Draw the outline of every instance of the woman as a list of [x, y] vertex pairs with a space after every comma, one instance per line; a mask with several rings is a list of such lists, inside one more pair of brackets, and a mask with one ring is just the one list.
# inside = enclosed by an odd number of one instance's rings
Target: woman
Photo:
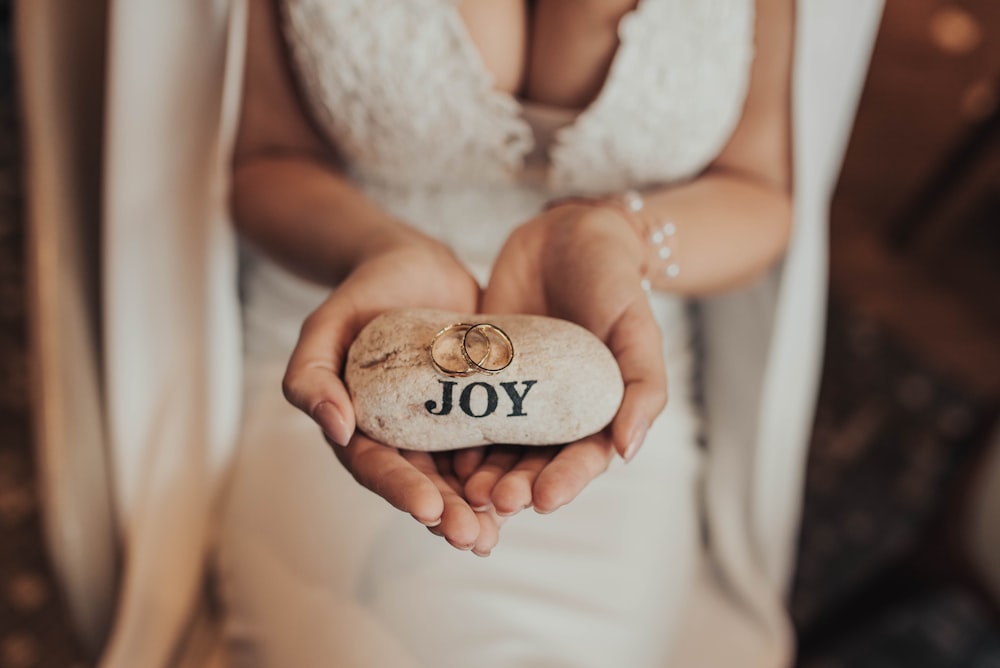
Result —
[[[740, 287], [758, 279], [784, 252], [792, 222], [789, 103], [794, 11], [790, 0], [568, 2], [556, 0], [404, 3], [342, 0], [255, 0], [250, 3], [249, 45], [241, 125], [235, 148], [233, 198], [236, 225], [262, 256], [249, 260], [245, 288], [248, 351], [246, 418], [220, 545], [220, 574], [228, 613], [248, 665], [666, 665], [699, 557], [697, 483], [703, 465], [697, 443], [700, 425], [691, 387], [692, 341], [682, 299]], [[428, 306], [463, 313], [528, 312], [567, 318], [588, 327], [613, 350], [627, 386], [623, 403], [609, 430], [559, 448], [484, 447], [441, 457], [396, 450], [355, 430], [351, 401], [339, 377], [347, 348], [362, 327], [385, 309]], [[491, 558], [483, 563], [436, 547], [350, 480], [351, 476], [458, 549]], [[277, 402], [278, 372], [291, 352], [283, 383], [287, 398], [320, 426], [347, 472], [332, 469], [309, 421]], [[268, 260], [307, 280], [335, 288], [327, 294], [294, 282]], [[622, 210], [622, 190], [641, 189], [635, 215]], [[651, 442], [632, 466], [608, 466], [616, 454], [630, 461], [646, 439]], [[657, 421], [666, 400], [665, 360], [670, 379], [671, 405]]]
[[[231, 78], [222, 63], [235, 61], [241, 49], [238, 13], [226, 14], [221, 4], [195, 11], [169, 5], [152, 9], [135, 5], [119, 5], [112, 31], [115, 57], [110, 72], [113, 94], [110, 99], [105, 242], [107, 250], [104, 335], [110, 340], [106, 382], [111, 394], [108, 431], [115, 456], [116, 508], [130, 547], [118, 616], [119, 620], [107, 665], [161, 665], [168, 654], [193, 594], [206, 520], [218, 471], [224, 470], [226, 443], [231, 432], [233, 369], [229, 355], [232, 331], [226, 329], [231, 303], [225, 298], [225, 238], [218, 226], [221, 220], [214, 167], [226, 164], [229, 121], [233, 118]], [[807, 422], [819, 319], [812, 317], [821, 310], [822, 241], [820, 223], [859, 81], [876, 12], [875, 4], [852, 4], [848, 9], [840, 3], [799, 3], [795, 39], [797, 45], [794, 107], [796, 114], [796, 222], [784, 273], [795, 280], [783, 281], [776, 311], [768, 297], [773, 284], [706, 305], [706, 388], [710, 431], [706, 502], [712, 541], [711, 562], [719, 568], [706, 580], [709, 593], [725, 591], [719, 615], [708, 620], [716, 626], [725, 619], [742, 621], [759, 645], [766, 648], [764, 665], [784, 662], [788, 653], [787, 630], [779, 601], [789, 568], [790, 537], [794, 530], [797, 457], [801, 457], [804, 426]], [[309, 504], [310, 495], [329, 482], [335, 468], [319, 469], [318, 479], [298, 478], [299, 490], [292, 496], [278, 470], [260, 474], [260, 467], [269, 461], [307, 463], [310, 456], [324, 457], [314, 443], [271, 460], [260, 454], [268, 441], [273, 450], [276, 436], [287, 435], [289, 424], [306, 438], [315, 438], [306, 418], [297, 424], [285, 415], [249, 430], [232, 483], [221, 560], [227, 601], [233, 612], [230, 636], [238, 639], [243, 632], [255, 643], [248, 646], [255, 659], [270, 656], [279, 661], [305, 649], [295, 646], [295, 634], [282, 635], [282, 619], [269, 618], [264, 627], [240, 625], [262, 620], [263, 602], [287, 601], [291, 596], [306, 611], [311, 602], [297, 597], [295, 579], [283, 579], [282, 569], [269, 567], [276, 553], [268, 553], [267, 546], [294, 549], [297, 556], [340, 554], [341, 557], [354, 548], [378, 556], [383, 563], [349, 557], [337, 563], [347, 563], [344, 573], [333, 573], [326, 563], [317, 572], [324, 584], [348, 585], [348, 590], [334, 591], [348, 606], [327, 605], [327, 616], [304, 615], [294, 621], [301, 628], [303, 640], [323, 642], [323, 634], [339, 628], [352, 629], [351, 640], [368, 636], [385, 640], [386, 653], [399, 649], [400, 663], [415, 656], [406, 633], [421, 641], [420, 625], [410, 618], [397, 618], [385, 633], [388, 617], [402, 614], [392, 599], [392, 590], [379, 589], [387, 581], [373, 576], [392, 572], [392, 549], [370, 550], [375, 540], [403, 541], [418, 551], [431, 543], [407, 533], [413, 526], [388, 524], [388, 530], [370, 525], [350, 526], [352, 532], [332, 535], [327, 525], [315, 533], [302, 534], [300, 524], [314, 521], [314, 512], [326, 512], [323, 497]], [[529, 512], [513, 519], [504, 527], [504, 540], [490, 559], [478, 561], [456, 551], [454, 580], [439, 572], [443, 598], [433, 597], [433, 604], [451, 601], [470, 610], [453, 583], [461, 579], [480, 587], [479, 578], [468, 578], [470, 564], [488, 564], [489, 569], [517, 571], [501, 559], [525, 552], [519, 545], [540, 545], [549, 532], [560, 531], [559, 536], [586, 540], [597, 528], [613, 526], [616, 518], [627, 518], [639, 524], [614, 539], [603, 538], [583, 545], [584, 549], [567, 551], [570, 555], [590, 555], [584, 564], [619, 564], [624, 577], [626, 607], [635, 603], [636, 608], [625, 611], [624, 620], [640, 619], [640, 629], [629, 629], [603, 623], [615, 616], [614, 605], [588, 609], [584, 605], [581, 623], [572, 627], [611, 635], [608, 646], [624, 650], [617, 663], [634, 658], [637, 663], [656, 660], [670, 652], [649, 638], [647, 620], [635, 611], [644, 607], [658, 616], [655, 632], [667, 631], [692, 618], [683, 602], [684, 580], [707, 569], [696, 568], [691, 561], [703, 562], [693, 539], [692, 482], [702, 463], [690, 446], [694, 425], [683, 393], [684, 366], [671, 376], [672, 392], [681, 387], [680, 400], [673, 401], [667, 415], [654, 426], [650, 444], [630, 467], [619, 466], [597, 480], [555, 516], [537, 518]], [[265, 378], [280, 378], [285, 363], [276, 363], [276, 368], [267, 368], [267, 354], [277, 347], [267, 345], [265, 327], [273, 318], [260, 322], [272, 310], [255, 310], [269, 297], [264, 288], [269, 288], [274, 308], [293, 304], [291, 299], [274, 299], [284, 280], [265, 265], [250, 271], [248, 317], [251, 330], [247, 427], [252, 427], [255, 408], [276, 406], [273, 397], [262, 397], [257, 390]], [[598, 194], [643, 185], [647, 202], [659, 220], [668, 203], [678, 206], [672, 196], [688, 186], [654, 192], [680, 174], [658, 174], [653, 184], [631, 170], [621, 183], [600, 172], [598, 184], [577, 181], [578, 187], [569, 188]], [[469, 533], [476, 533], [472, 546], [485, 553], [493, 539], [489, 531], [498, 521], [458, 504], [451, 520], [442, 512], [440, 531], [460, 546], [468, 546]], [[511, 237], [510, 254], [517, 261], [525, 256], [515, 251], [519, 244], [533, 247], [536, 229], [558, 229], [558, 216], [586, 218], [580, 228], [593, 230], [597, 219], [612, 224], [605, 212], [592, 221], [578, 208], [557, 207]], [[606, 442], [589, 442], [600, 457], [585, 457], [585, 443], [569, 450], [579, 455], [569, 461], [572, 470], [583, 472], [568, 489], [555, 486], [551, 506], [572, 496], [611, 454]], [[630, 548], [632, 557], [640, 552], [635, 537], [647, 531], [650, 508], [669, 508], [670, 516], [654, 520], [669, 529], [657, 534], [649, 553], [656, 556], [645, 562], [606, 554], [603, 562], [589, 547]], [[624, 39], [617, 56], [605, 37], [603, 56], [589, 60], [590, 95], [599, 99], [586, 109], [598, 109], [601, 99], [610, 99], [617, 66], [608, 66], [607, 77], [593, 76], [610, 59], [624, 58], [629, 40]], [[295, 539], [312, 539], [314, 549], [282, 539], [281, 530], [289, 517], [266, 503], [252, 504], [251, 492], [260, 498], [275, 486], [277, 500], [285, 504], [289, 498], [304, 498], [304, 511], [296, 516]], [[616, 487], [633, 475], [641, 488], [671, 494], [678, 507], [663, 504], [661, 495], [644, 506], [638, 495], [615, 494]], [[476, 614], [488, 613], [511, 619], [501, 602], [491, 610], [482, 609], [509, 594], [519, 593], [516, 589], [494, 587], [491, 597], [474, 596]], [[506, 647], [506, 651], [538, 656], [544, 651], [580, 652], [558, 637], [539, 641], [539, 648]], [[533, 208], [524, 203], [497, 205], [500, 215], [527, 218], [550, 196], [558, 193], [538, 193]], [[378, 499], [369, 494], [349, 496], [358, 487], [344, 484], [331, 485], [347, 502], [359, 504], [357, 517], [371, 510], [359, 505]], [[628, 236], [600, 237], [612, 256], [642, 246]], [[624, 448], [632, 435], [641, 411], [635, 412], [632, 423], [617, 421], [615, 445]], [[733, 148], [723, 135], [715, 148], [702, 157], [706, 164], [691, 167], [696, 172], [724, 156]], [[472, 39], [476, 33], [473, 15], [467, 17], [468, 47], [484, 45], [477, 53], [485, 69], [492, 60], [483, 42]], [[141, 156], [158, 155], [158, 163], [169, 167], [145, 176], [133, 168]], [[638, 155], [654, 135], [659, 142], [671, 135], [641, 132], [622, 155]], [[549, 617], [519, 603], [537, 599], [538, 589], [520, 597], [515, 609], [527, 610], [528, 619], [521, 621], [533, 628], [532, 620]], [[630, 254], [632, 277], [610, 283], [630, 296], [639, 277]], [[360, 451], [358, 438], [353, 445], [337, 451], [363, 480], [366, 475], [348, 453]], [[655, 307], [661, 324], [679, 313], [669, 298]], [[488, 645], [476, 642], [476, 638], [447, 638], [458, 643], [456, 651], [474, 652]], [[493, 299], [504, 295], [502, 256], [493, 274]], [[405, 27], [417, 24], [400, 20], [373, 23], [395, 27], [405, 38], [395, 38], [393, 45], [412, 38]], [[657, 436], [681, 434], [676, 440], [686, 447], [653, 449]], [[678, 484], [664, 492], [642, 477], [647, 472], [658, 483], [666, 473]], [[666, 350], [666, 356], [675, 365], [684, 360], [686, 337], [672, 339], [681, 342], [680, 351]], [[731, 55], [746, 45], [751, 31], [744, 31], [742, 41], [735, 40], [723, 49]], [[732, 87], [724, 87], [738, 117], [743, 100]], [[426, 501], [403, 494], [399, 504], [419, 510]], [[726, 16], [729, 25], [747, 25], [749, 11]], [[760, 420], [746, 397], [760, 394], [764, 411]], [[432, 634], [445, 625], [425, 616], [417, 618]], [[360, 214], [372, 213], [370, 221], [378, 221], [381, 214], [355, 198]], [[667, 550], [678, 558], [668, 569], [655, 562]], [[348, 164], [359, 156], [345, 142], [338, 146]], [[626, 505], [613, 508], [611, 519], [601, 501], [621, 498]], [[544, 471], [533, 484], [531, 502], [546, 509], [534, 493], [544, 483]], [[680, 280], [696, 275], [698, 264], [683, 264]], [[566, 600], [554, 597], [561, 620], [568, 620]], [[370, 643], [338, 643], [336, 649], [371, 648]], [[489, 105], [509, 110], [509, 102], [488, 95]], [[494, 506], [504, 507], [503, 488], [494, 488]], [[301, 654], [302, 663], [325, 661], [321, 654]], [[586, 165], [586, 150], [563, 164]], [[578, 582], [587, 580], [586, 567], [568, 576]], [[373, 624], [369, 610], [380, 605], [383, 617]], [[378, 504], [368, 517], [387, 517], [388, 511]], [[334, 439], [345, 440], [345, 431], [326, 426]], [[320, 121], [321, 105], [311, 102], [310, 115]], [[410, 554], [405, 564], [412, 568], [424, 555]], [[640, 9], [653, 15], [655, 2], [645, 1]], [[182, 43], [169, 37], [182, 32], [193, 39]], [[280, 44], [272, 22], [272, 54]], [[655, 392], [636, 395], [656, 405]], [[300, 150], [309, 147], [310, 136], [299, 136], [305, 143], [292, 146]], [[685, 257], [698, 237], [683, 241]], [[369, 608], [360, 614], [355, 603], [364, 598]], [[571, 316], [572, 298], [559, 301]], [[417, 513], [427, 523], [434, 523], [433, 513]], [[712, 67], [698, 71], [699, 76], [713, 78]], [[523, 499], [523, 487], [514, 486], [514, 499]], [[671, 41], [692, 45], [690, 34]], [[387, 582], [403, 593], [407, 582]], [[615, 218], [618, 231], [628, 230], [627, 223]], [[426, 587], [412, 601], [428, 600]], [[709, 39], [713, 31], [697, 32], [697, 39]], [[269, 579], [251, 581], [255, 569]], [[438, 25], [457, 26], [454, 15]], [[469, 261], [482, 271], [488, 260]], [[517, 645], [519, 635], [499, 634]], [[586, 86], [576, 105], [587, 104]], [[698, 59], [681, 71], [706, 65]], [[339, 513], [338, 521], [353, 519], [349, 513]], [[446, 560], [440, 548], [429, 555]], [[205, 147], [217, 149], [204, 161]], [[251, 546], [246, 555], [236, 553], [241, 546]], [[491, 581], [510, 584], [517, 580], [502, 578]], [[324, 587], [309, 587], [310, 592], [330, 591]], [[603, 581], [597, 591], [606, 591], [610, 581]], [[545, 566], [550, 573], [565, 563]], [[150, 131], [150, 123], [169, 132]], [[556, 586], [552, 591], [564, 595], [568, 590]], [[221, 36], [231, 35], [228, 50]], [[461, 627], [482, 632], [482, 625]], [[304, 69], [302, 62], [295, 63], [299, 76]], [[596, 642], [594, 660], [602, 658]], [[227, 34], [224, 21], [234, 18]], [[680, 329], [683, 319], [669, 320]], [[286, 332], [275, 331], [276, 343]], [[37, 171], [47, 175], [44, 161]], [[524, 298], [515, 293], [508, 303]], [[543, 565], [544, 560], [531, 560], [531, 565]], [[580, 146], [589, 142], [558, 142]], [[776, 352], [764, 360], [768, 347]], [[128, 55], [144, 54], [139, 62]], [[805, 321], [803, 333], [795, 320]], [[253, 237], [252, 224], [243, 228]], [[754, 447], [755, 436], [760, 436], [760, 447]], [[146, 67], [126, 66], [143, 61]], [[184, 135], [174, 131], [184, 124]], [[501, 225], [489, 229], [507, 232]], [[534, 551], [543, 558], [548, 550]], [[267, 427], [273, 424], [276, 430], [268, 434]], [[140, 221], [143, 234], [135, 234]], [[298, 286], [292, 296], [302, 296]], [[482, 84], [482, 73], [473, 78]], [[754, 100], [753, 86], [747, 100]], [[247, 147], [245, 132], [240, 143]], [[160, 84], [150, 89], [149, 80]], [[32, 12], [23, 14], [28, 23]], [[318, 467], [328, 466], [328, 457]]]

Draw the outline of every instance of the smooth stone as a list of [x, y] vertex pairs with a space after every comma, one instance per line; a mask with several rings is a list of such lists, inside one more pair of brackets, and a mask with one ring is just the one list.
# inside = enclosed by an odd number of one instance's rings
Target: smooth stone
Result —
[[[602, 430], [616, 416], [625, 387], [616, 361], [604, 343], [585, 328], [567, 321], [542, 316], [465, 314], [419, 309], [387, 311], [370, 322], [351, 345], [346, 362], [345, 380], [354, 404], [358, 429], [376, 441], [402, 449], [440, 451], [490, 444], [508, 444], [538, 446], [569, 443]], [[463, 377], [452, 377], [436, 369], [430, 359], [430, 345], [437, 332], [454, 323], [489, 323], [508, 333], [515, 351], [509, 366], [493, 375], [479, 372]], [[452, 369], [454, 359], [462, 360], [457, 341], [444, 341], [437, 356]], [[489, 332], [492, 355], [484, 366], [499, 366], [506, 350], [501, 339]], [[482, 338], [477, 334], [469, 336], [469, 347], [479, 359], [486, 353]]]

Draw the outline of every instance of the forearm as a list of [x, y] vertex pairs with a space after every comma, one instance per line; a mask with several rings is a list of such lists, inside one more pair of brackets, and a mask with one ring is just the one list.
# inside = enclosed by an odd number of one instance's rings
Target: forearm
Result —
[[362, 260], [389, 246], [421, 238], [420, 234], [391, 216], [366, 197], [352, 184], [321, 161], [303, 155], [255, 157], [241, 161], [234, 167], [232, 201], [235, 224], [249, 242], [290, 271], [308, 280], [329, 285], [337, 284]]
[[[693, 296], [716, 293], [744, 285], [760, 276], [781, 258], [786, 248], [792, 225], [792, 198], [789, 193], [729, 172], [715, 171], [683, 185], [643, 193], [644, 207], [637, 215], [646, 230], [661, 229], [667, 221], [674, 225], [674, 236], [659, 244], [647, 239], [644, 251], [652, 289]], [[665, 246], [670, 257], [661, 258], [658, 251]], [[676, 266], [673, 277], [667, 275], [667, 267]]]

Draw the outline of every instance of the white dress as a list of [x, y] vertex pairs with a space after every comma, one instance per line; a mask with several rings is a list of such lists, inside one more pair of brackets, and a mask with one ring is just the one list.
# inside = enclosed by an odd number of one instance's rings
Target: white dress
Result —
[[[666, 666], [700, 553], [700, 421], [692, 397], [693, 353], [684, 303], [667, 295], [650, 295], [662, 330], [671, 399], [633, 464], [615, 463], [573, 502], [549, 517], [525, 511], [504, 526], [499, 546], [487, 560], [455, 550], [351, 479], [324, 444], [315, 423], [282, 400], [279, 382], [303, 317], [325, 296], [323, 290], [299, 282], [260, 256], [246, 257], [243, 292], [246, 342], [244, 424], [223, 515], [215, 566], [227, 618], [226, 634], [239, 666], [449, 667]], [[310, 112], [340, 152], [359, 187], [382, 206], [448, 244], [482, 281], [508, 232], [537, 212], [546, 200], [572, 193], [600, 193], [678, 181], [698, 174], [722, 148], [741, 114], [752, 56], [753, 0], [644, 0], [620, 24], [621, 45], [600, 96], [577, 117], [525, 106], [492, 88], [490, 79], [451, 0], [285, 0], [285, 31]]]

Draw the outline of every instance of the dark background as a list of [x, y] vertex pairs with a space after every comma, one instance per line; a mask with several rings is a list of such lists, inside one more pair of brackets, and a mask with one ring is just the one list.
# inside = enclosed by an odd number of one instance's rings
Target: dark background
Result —
[[[805, 513], [792, 606], [802, 645], [801, 665], [810, 668], [1000, 668], [1000, 610], [985, 595], [960, 546], [964, 504], [1000, 400], [1000, 1], [890, 0], [833, 210], [830, 320], [824, 379], [809, 460]], [[0, 0], [0, 668], [59, 668], [90, 665], [73, 634], [45, 556], [30, 445], [25, 361], [24, 238], [16, 93], [11, 50], [11, 0]]]

